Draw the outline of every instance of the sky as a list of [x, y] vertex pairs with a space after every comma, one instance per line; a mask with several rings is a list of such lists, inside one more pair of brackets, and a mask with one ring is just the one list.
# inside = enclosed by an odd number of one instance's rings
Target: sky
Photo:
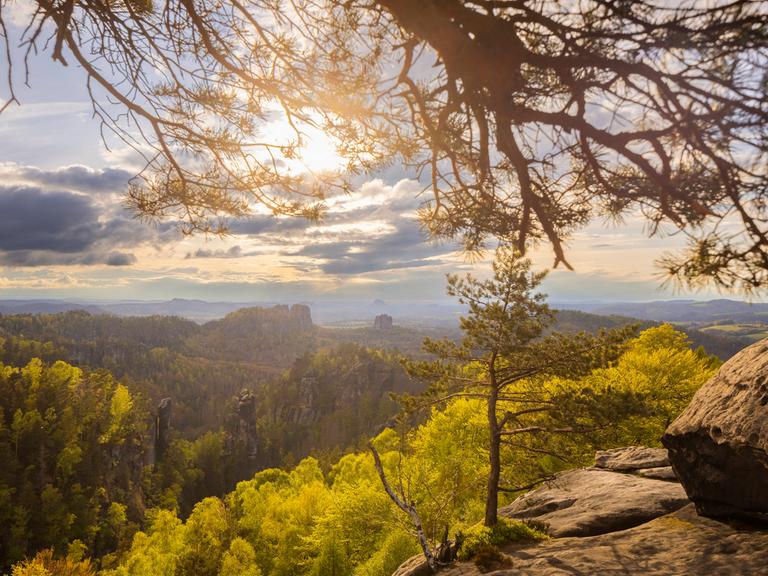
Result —
[[[231, 234], [225, 238], [182, 235], [171, 222], [140, 222], [123, 204], [127, 181], [141, 168], [129, 150], [115, 145], [108, 151], [101, 139], [98, 122], [92, 118], [82, 72], [73, 66], [65, 68], [43, 56], [32, 60], [30, 87], [16, 85], [21, 105], [10, 107], [0, 115], [0, 298], [73, 298], [93, 300], [197, 298], [213, 301], [288, 301], [337, 300], [444, 301], [445, 274], [469, 271], [481, 276], [489, 272], [488, 260], [470, 261], [451, 244], [428, 241], [414, 217], [422, 187], [398, 167], [360, 179], [353, 194], [330, 199], [327, 217], [320, 223], [261, 215], [230, 222]], [[661, 287], [654, 261], [664, 252], [683, 246], [681, 237], [647, 238], [642, 219], [629, 217], [621, 225], [594, 222], [575, 235], [569, 244], [569, 259], [575, 271], [553, 270], [542, 288], [553, 301], [636, 301], [675, 298], [703, 299], [720, 296], [711, 292], [675, 292]], [[319, 166], [334, 161], [324, 141], [309, 144], [309, 154]], [[532, 253], [536, 269], [552, 265], [552, 254], [545, 248]], [[8, 72], [0, 62], [0, 78]]]

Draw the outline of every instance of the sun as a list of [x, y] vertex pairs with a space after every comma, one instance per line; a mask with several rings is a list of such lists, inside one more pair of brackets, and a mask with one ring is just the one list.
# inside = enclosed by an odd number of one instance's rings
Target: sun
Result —
[[339, 171], [343, 169], [345, 162], [343, 158], [338, 154], [336, 145], [330, 137], [322, 131], [317, 129], [312, 129], [306, 134], [299, 152], [300, 162], [310, 171], [316, 172]]
[[[336, 144], [325, 132], [318, 128], [305, 123], [296, 125], [301, 133], [301, 145], [296, 148], [294, 157], [282, 160], [287, 168], [297, 173], [308, 172], [317, 173], [342, 171], [346, 164], [345, 159], [338, 153]], [[270, 121], [260, 131], [263, 138], [272, 145], [295, 145], [298, 140], [296, 130], [288, 121], [282, 118]]]

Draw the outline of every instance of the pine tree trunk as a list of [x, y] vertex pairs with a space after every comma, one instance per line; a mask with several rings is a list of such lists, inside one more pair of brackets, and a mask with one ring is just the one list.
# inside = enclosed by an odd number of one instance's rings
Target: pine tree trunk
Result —
[[488, 479], [484, 524], [489, 527], [493, 526], [497, 523], [498, 495], [498, 490], [500, 478], [500, 439], [497, 416], [497, 406], [498, 392], [495, 385], [495, 378], [492, 378], [492, 384], [488, 402], [488, 419], [490, 439], [489, 442], [489, 461], [490, 467]]

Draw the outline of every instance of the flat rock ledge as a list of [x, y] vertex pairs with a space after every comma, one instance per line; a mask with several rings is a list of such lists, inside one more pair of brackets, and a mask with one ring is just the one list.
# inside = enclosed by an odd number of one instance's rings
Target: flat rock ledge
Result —
[[661, 448], [652, 448], [640, 446], [630, 446], [602, 451], [598, 451], [595, 456], [595, 467], [609, 470], [620, 471], [632, 471], [664, 467], [670, 466], [667, 449]]
[[[500, 515], [518, 519], [530, 518], [548, 524], [553, 539], [537, 543], [509, 545], [503, 549], [504, 561], [482, 569], [471, 562], [456, 563], [439, 571], [440, 576], [477, 576], [484, 574], [499, 576], [572, 576], [578, 575], [625, 576], [689, 576], [694, 574], [728, 576], [765, 573], [768, 565], [768, 526], [734, 520], [727, 523], [699, 515], [663, 459], [666, 450], [631, 448], [597, 453], [595, 467], [567, 471], [501, 509]], [[426, 576], [430, 573], [422, 557], [417, 556], [404, 563], [392, 576]], [[620, 466], [611, 469], [603, 466]]]
[[677, 483], [595, 468], [568, 470], [539, 488], [519, 498], [498, 510], [502, 516], [517, 519], [534, 519], [548, 524], [550, 535], [557, 537], [578, 536], [591, 536], [633, 527], [683, 507], [689, 503], [687, 496], [681, 485]]
[[506, 556], [504, 566], [485, 572], [470, 562], [457, 564], [440, 571], [440, 576], [478, 576], [482, 574], [497, 576], [566, 576], [585, 575], [616, 576], [683, 576], [702, 575], [735, 576], [765, 574], [768, 563], [768, 531], [748, 524], [728, 524], [700, 516], [692, 504], [675, 512], [630, 529], [591, 537], [554, 539], [534, 545], [508, 547], [503, 551]]

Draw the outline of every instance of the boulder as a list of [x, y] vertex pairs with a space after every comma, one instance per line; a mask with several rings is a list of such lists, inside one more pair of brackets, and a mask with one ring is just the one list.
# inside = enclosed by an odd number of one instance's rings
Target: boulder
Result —
[[[702, 575], [735, 576], [765, 574], [768, 563], [768, 530], [761, 530], [749, 525], [731, 525], [699, 516], [691, 504], [677, 511], [630, 529], [590, 537], [553, 539], [534, 544], [510, 545], [502, 549], [509, 567], [492, 572], [492, 576], [563, 576], [586, 575], [615, 576], [681, 576]], [[439, 572], [439, 576], [480, 576], [483, 572], [470, 562], [456, 564]]]
[[500, 515], [517, 519], [534, 519], [548, 524], [550, 534], [556, 537], [595, 535], [636, 526], [689, 504], [689, 500], [680, 484], [671, 482], [594, 468], [566, 471], [551, 481], [500, 509]]
[[713, 517], [742, 517], [768, 521], [768, 338], [743, 350], [724, 364], [718, 373], [697, 392], [689, 405], [669, 427], [662, 438], [663, 444], [668, 448], [671, 464], [689, 496], [701, 514]]
[[620, 471], [630, 471], [653, 468], [666, 467], [670, 465], [667, 450], [663, 448], [652, 448], [640, 446], [630, 446], [602, 451], [598, 451], [595, 456], [595, 467], [611, 470]]

